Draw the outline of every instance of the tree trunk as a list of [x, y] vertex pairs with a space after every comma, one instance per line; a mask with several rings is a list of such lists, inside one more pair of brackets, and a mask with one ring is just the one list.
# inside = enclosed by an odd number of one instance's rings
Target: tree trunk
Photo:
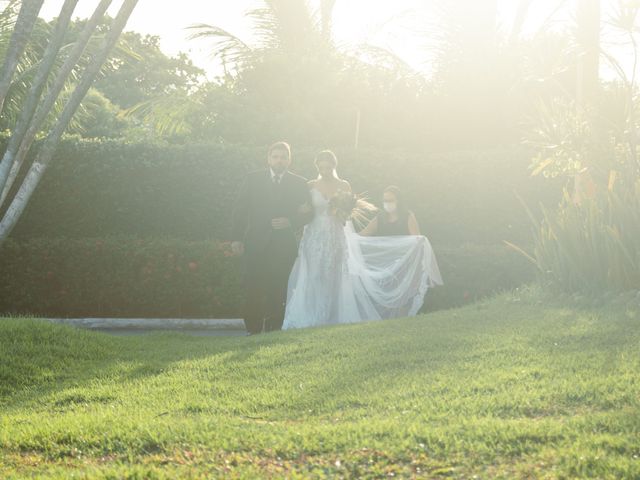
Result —
[[321, 33], [324, 40], [327, 43], [331, 41], [331, 36], [332, 14], [337, 0], [322, 0], [320, 8], [321, 8]]
[[1, 111], [16, 68], [27, 44], [44, 0], [23, 0], [21, 6], [15, 26], [13, 31], [0, 74], [0, 113]]
[[518, 3], [516, 14], [510, 35], [509, 39], [510, 43], [514, 43], [519, 39], [522, 29], [527, 17], [530, 7], [534, 0], [520, 0]]
[[[578, 115], [590, 121], [588, 114], [585, 115], [589, 106], [594, 104], [598, 93], [600, 84], [599, 75], [600, 40], [600, 0], [578, 0], [577, 13], [577, 24], [576, 41], [578, 45], [577, 77], [576, 82], [576, 109]], [[583, 184], [593, 183], [593, 168], [574, 176], [574, 201], [580, 203], [585, 195]], [[598, 167], [595, 163], [591, 165]]]
[[600, 26], [600, 0], [579, 0], [577, 15], [577, 33], [576, 38], [579, 48], [579, 56], [577, 68], [576, 99], [576, 104], [579, 111], [583, 110], [594, 101], [599, 89]]
[[0, 222], [0, 247], [7, 238], [19, 219], [51, 160], [61, 137], [86, 94], [94, 81], [96, 76], [118, 39], [138, 1], [139, 0], [124, 0], [122, 5], [101, 47], [85, 70], [78, 85], [67, 102], [61, 115], [41, 147], [23, 182], [11, 203], [7, 211]]
[[472, 2], [461, 2], [460, 8], [467, 10], [464, 14], [466, 17], [463, 27], [469, 30], [465, 33], [482, 44], [481, 46], [491, 45], [495, 43], [497, 35], [498, 5], [497, 0], [475, 0]]
[[[49, 88], [43, 102], [37, 108], [25, 133], [15, 130], [0, 165], [0, 186], [4, 184], [0, 198], [0, 207], [3, 205], [16, 178], [23, 164], [27, 154], [36, 136], [54, 105], [72, 70], [76, 66], [99, 22], [103, 17], [112, 0], [102, 0], [99, 4], [76, 41], [71, 51], [57, 74], [53, 83]], [[17, 137], [14, 143], [14, 136]]]

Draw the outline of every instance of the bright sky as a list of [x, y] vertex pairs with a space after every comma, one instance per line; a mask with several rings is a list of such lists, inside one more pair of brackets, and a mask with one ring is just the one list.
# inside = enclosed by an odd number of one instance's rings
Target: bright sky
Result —
[[[433, 0], [337, 0], [333, 19], [334, 40], [341, 45], [352, 46], [367, 43], [388, 48], [415, 68], [428, 72], [428, 60], [424, 48], [426, 40], [425, 35], [418, 35], [434, 22]], [[182, 0], [176, 2], [165, 0], [140, 0], [127, 26], [127, 30], [133, 30], [141, 33], [157, 35], [161, 38], [161, 47], [166, 54], [173, 55], [181, 51], [188, 53], [196, 65], [205, 69], [211, 77], [220, 72], [219, 65], [209, 58], [207, 44], [204, 40], [187, 40], [189, 34], [185, 28], [196, 23], [207, 23], [221, 27], [242, 38], [250, 40], [251, 26], [244, 16], [244, 12], [261, 5], [260, 0], [228, 0], [224, 1]], [[577, 0], [535, 0], [523, 29], [525, 33], [536, 31], [560, 5], [565, 5], [553, 16], [553, 24], [562, 27], [570, 24]], [[508, 33], [513, 22], [517, 2], [513, 0], [499, 0], [500, 16], [500, 26]], [[49, 19], [57, 15], [63, 0], [45, 0], [40, 16]], [[98, 0], [80, 0], [76, 12], [76, 16], [89, 17]], [[115, 0], [109, 14], [114, 15], [122, 0]], [[605, 0], [605, 17], [611, 3], [616, 0]]]

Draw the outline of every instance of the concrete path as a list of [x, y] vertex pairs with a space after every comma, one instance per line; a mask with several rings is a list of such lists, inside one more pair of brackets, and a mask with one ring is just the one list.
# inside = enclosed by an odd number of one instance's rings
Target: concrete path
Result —
[[116, 335], [139, 335], [154, 332], [171, 332], [182, 333], [199, 336], [241, 336], [247, 334], [242, 319], [167, 319], [123, 318], [79, 318], [75, 319], [63, 318], [52, 318], [50, 319], [42, 319], [54, 323], [74, 326]]
[[144, 335], [157, 332], [183, 334], [195, 336], [215, 336], [220, 337], [243, 336], [247, 335], [245, 330], [236, 330], [214, 329], [201, 330], [195, 329], [117, 329], [111, 328], [109, 329], [93, 329], [91, 330], [118, 336], [131, 336]]

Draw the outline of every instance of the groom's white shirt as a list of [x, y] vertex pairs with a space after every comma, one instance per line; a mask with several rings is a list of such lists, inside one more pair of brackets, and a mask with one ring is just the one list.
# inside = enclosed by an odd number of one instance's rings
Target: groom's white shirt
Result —
[[270, 169], [271, 178], [272, 182], [276, 183], [280, 183], [281, 180], [284, 175], [284, 173], [280, 174], [276, 174], [270, 167], [269, 171]]

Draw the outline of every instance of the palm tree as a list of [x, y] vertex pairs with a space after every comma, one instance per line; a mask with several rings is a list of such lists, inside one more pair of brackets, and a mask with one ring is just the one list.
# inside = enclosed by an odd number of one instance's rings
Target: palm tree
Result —
[[[212, 56], [220, 60], [226, 71], [223, 87], [236, 94], [236, 104], [248, 103], [252, 115], [243, 115], [242, 138], [236, 137], [232, 140], [263, 143], [271, 137], [287, 136], [291, 141], [321, 143], [331, 142], [350, 143], [353, 136], [348, 132], [355, 130], [361, 117], [364, 139], [372, 118], [366, 110], [380, 109], [373, 114], [376, 118], [384, 115], [381, 103], [400, 83], [415, 82], [416, 72], [389, 51], [365, 45], [348, 50], [335, 45], [332, 33], [332, 14], [337, 1], [327, 0], [319, 2], [314, 10], [306, 0], [265, 0], [262, 7], [248, 12], [246, 16], [252, 27], [254, 41], [249, 41], [217, 26], [202, 24], [191, 27], [193, 39], [203, 39], [212, 42]], [[231, 112], [233, 122], [242, 114]]]
[[[47, 80], [64, 41], [65, 34], [78, 0], [65, 0], [56, 23], [55, 29], [47, 46], [38, 67], [27, 96], [21, 106], [19, 115], [7, 148], [0, 164], [0, 192], [4, 191], [10, 169], [14, 164], [14, 157], [25, 134], [31, 122]], [[5, 195], [1, 195], [0, 200], [1, 205]]]
[[[306, 86], [310, 77], [322, 78], [325, 72], [334, 68], [328, 65], [334, 62], [331, 35], [331, 19], [336, 0], [322, 0], [318, 9], [314, 11], [305, 0], [264, 0], [262, 5], [247, 12], [245, 16], [252, 26], [255, 39], [252, 43], [218, 26], [201, 23], [189, 27], [191, 40], [206, 40], [212, 43], [211, 56], [221, 61], [225, 73], [226, 85], [221, 90], [228, 86], [237, 92], [251, 90], [256, 85], [260, 85], [261, 94], [256, 96], [267, 100], [280, 98], [279, 93], [274, 92], [283, 81], [287, 81], [288, 87], [283, 89], [295, 96], [293, 92]], [[192, 131], [193, 118], [203, 116], [202, 110], [207, 108], [203, 102], [207, 97], [207, 88], [194, 92], [180, 92], [170, 96], [158, 96], [131, 107], [125, 113], [153, 126], [159, 135], [189, 135]], [[296, 72], [305, 77], [303, 81]]]
[[[1, 111], [3, 115], [0, 119], [0, 130], [5, 130], [12, 127], [21, 111], [21, 106], [27, 95], [29, 87], [29, 80], [38, 64], [46, 45], [43, 40], [50, 34], [49, 27], [44, 21], [36, 21], [29, 40], [24, 48], [12, 75], [5, 95]], [[19, 0], [11, 0], [0, 12], [0, 59], [4, 65], [8, 63], [9, 49], [21, 4]], [[10, 70], [2, 70], [3, 75]]]
[[[68, 99], [62, 112], [44, 140], [33, 162], [29, 168], [24, 179], [17, 190], [0, 221], [0, 245], [4, 242], [16, 224], [51, 161], [53, 155], [62, 135], [67, 128], [83, 99], [92, 85], [99, 71], [115, 45], [131, 14], [139, 0], [124, 0], [120, 9], [109, 31], [106, 35], [99, 50], [95, 52], [85, 69], [77, 85]], [[44, 120], [47, 114], [43, 109], [52, 107], [62, 88], [66, 79], [62, 73], [66, 71], [68, 76], [73, 68], [72, 62], [75, 66], [97, 25], [97, 19], [92, 30], [81, 36], [67, 58], [67, 62], [58, 73], [54, 83], [55, 87], [48, 90], [45, 98], [40, 104], [40, 110], [36, 110], [33, 118]], [[7, 166], [11, 167], [8, 158], [4, 158], [4, 171], [8, 171]], [[96, 9], [106, 8], [110, 2], [105, 0]], [[62, 8], [69, 7], [73, 0], [68, 0]], [[75, 61], [71, 61], [77, 52]], [[102, 17], [94, 13], [94, 17]], [[0, 187], [5, 187], [3, 182]], [[56, 37], [51, 40], [55, 41]]]
[[249, 11], [245, 15], [252, 25], [256, 40], [253, 45], [225, 29], [209, 24], [197, 24], [190, 27], [192, 31], [191, 39], [205, 39], [213, 43], [212, 56], [221, 60], [225, 65], [230, 66], [236, 71], [264, 60], [265, 56], [277, 55], [298, 62], [302, 57], [312, 54], [318, 55], [319, 47], [323, 50], [332, 42], [330, 28], [332, 11], [335, 5], [335, 0], [322, 0], [319, 12], [314, 12], [305, 0], [264, 0], [264, 6]]
[[[20, 5], [20, 10], [17, 17], [5, 56], [0, 76], [0, 110], [1, 112], [13, 76], [28, 42], [39, 12], [44, 0], [23, 0]], [[8, 12], [18, 2], [10, 2], [7, 8]]]
[[45, 123], [47, 117], [61, 99], [61, 93], [72, 89], [70, 78], [74, 75], [80, 60], [84, 53], [99, 22], [103, 17], [112, 0], [101, 0], [85, 27], [48, 86], [46, 97], [41, 101], [41, 95], [51, 73], [53, 64], [56, 61], [73, 11], [77, 1], [66, 1], [58, 18], [55, 33], [48, 45], [39, 67], [37, 76], [33, 79], [29, 98], [20, 104], [21, 113], [12, 133], [11, 138], [0, 163], [0, 206], [3, 205], [32, 145], [35, 138]]

